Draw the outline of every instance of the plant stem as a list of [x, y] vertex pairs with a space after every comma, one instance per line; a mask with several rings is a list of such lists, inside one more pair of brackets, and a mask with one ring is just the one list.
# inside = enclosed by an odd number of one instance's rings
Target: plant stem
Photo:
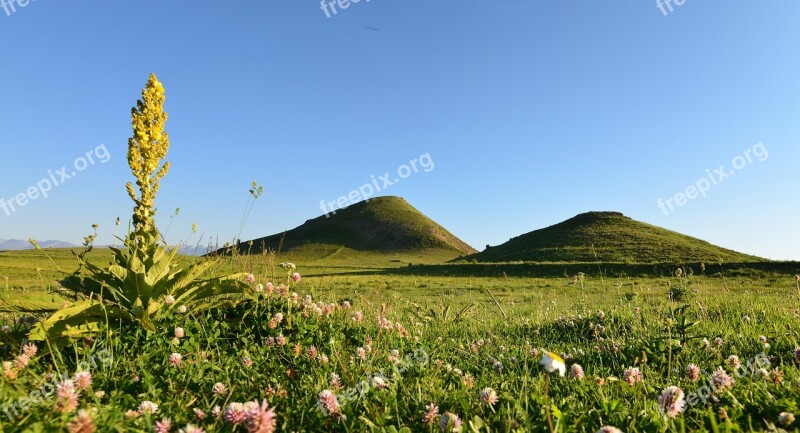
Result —
[[555, 433], [555, 430], [553, 426], [550, 408], [549, 386], [550, 382], [550, 376], [548, 373], [545, 377], [545, 410], [549, 429], [551, 433]]

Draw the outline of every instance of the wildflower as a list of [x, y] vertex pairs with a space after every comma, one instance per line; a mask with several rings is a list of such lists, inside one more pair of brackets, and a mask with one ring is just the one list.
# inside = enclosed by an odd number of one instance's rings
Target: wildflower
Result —
[[291, 275], [291, 277], [292, 281], [296, 283], [300, 282], [301, 280], [301, 275], [298, 273], [296, 272]]
[[325, 390], [318, 394], [318, 406], [324, 416], [337, 416], [341, 415], [341, 409], [335, 396], [333, 392], [329, 390]]
[[164, 299], [164, 303], [169, 306], [172, 306], [176, 301], [175, 297], [171, 295], [167, 295]]
[[540, 350], [537, 348], [533, 348], [531, 351], [531, 356], [534, 358], [538, 358], [540, 353]]
[[23, 353], [15, 358], [15, 365], [17, 369], [21, 370], [25, 368], [29, 364], [30, 358], [29, 356]]
[[275, 431], [277, 422], [276, 416], [274, 408], [269, 408], [266, 399], [262, 401], [260, 407], [255, 401], [256, 405], [250, 409], [246, 423], [246, 426], [248, 433], [272, 433]]
[[212, 389], [213, 393], [215, 396], [219, 396], [225, 393], [226, 391], [226, 387], [223, 383], [218, 382], [214, 384]]
[[714, 342], [715, 346], [720, 347], [723, 345], [723, 339], [720, 337], [716, 337], [714, 340]]
[[69, 413], [75, 410], [78, 404], [78, 392], [75, 388], [74, 381], [67, 379], [57, 384], [56, 391], [56, 409], [63, 413]]
[[78, 390], [85, 390], [91, 387], [92, 381], [92, 375], [88, 372], [82, 371], [84, 372], [79, 372], [75, 374], [74, 378], [73, 378], [75, 386]]
[[759, 368], [753, 373], [753, 377], [754, 381], [760, 381], [765, 380], [770, 378], [770, 373], [764, 368]]
[[728, 367], [733, 370], [735, 370], [738, 368], [742, 366], [740, 359], [735, 355], [731, 355], [727, 360]]
[[263, 293], [264, 289], [264, 285], [262, 284], [258, 284], [257, 286], [256, 284], [255, 291], [258, 293]]
[[185, 332], [183, 328], [181, 327], [176, 327], [173, 333], [174, 337], [179, 339], [184, 337], [185, 336]]
[[285, 316], [281, 313], [279, 312], [273, 316], [274, 320], [278, 323], [280, 323], [283, 321], [284, 317]]
[[285, 346], [286, 344], [286, 337], [281, 334], [277, 336], [276, 341], [279, 346]]
[[213, 418], [219, 418], [222, 412], [221, 406], [217, 405], [212, 408], [212, 409], [211, 413]]
[[362, 347], [360, 347], [356, 349], [356, 354], [357, 358], [361, 360], [365, 360], [366, 358], [366, 350]]
[[426, 405], [426, 412], [423, 418], [423, 424], [428, 426], [433, 425], [435, 421], [438, 416], [438, 406], [432, 403]]
[[392, 350], [390, 354], [387, 358], [387, 361], [391, 363], [393, 363], [397, 361], [400, 357], [400, 355], [399, 351], [395, 349], [396, 350]]
[[379, 390], [382, 390], [388, 388], [388, 384], [387, 384], [386, 380], [379, 376], [374, 376], [371, 382], [373, 387]]
[[343, 300], [342, 307], [345, 309], [349, 309], [351, 308], [351, 304], [350, 302], [345, 300], [344, 302]]
[[768, 342], [768, 338], [766, 336], [762, 335], [758, 337], [760, 338], [759, 339], [762, 344], [767, 344]]
[[782, 426], [788, 426], [792, 424], [795, 420], [795, 417], [793, 413], [789, 412], [782, 412], [781, 414], [780, 412], [778, 423]]
[[703, 338], [702, 341], [702, 343], [705, 348], [709, 348], [711, 344], [707, 338]]
[[566, 368], [564, 359], [557, 355], [549, 351], [545, 351], [545, 353], [540, 363], [545, 369], [549, 373], [559, 372], [560, 376], [565, 376]]
[[475, 382], [475, 378], [471, 375], [468, 373], [463, 377], [462, 381], [465, 387], [469, 389], [473, 387]]
[[393, 325], [392, 322], [384, 317], [378, 317], [377, 322], [378, 320], [378, 326], [385, 330], [391, 331], [393, 329]]
[[322, 354], [321, 356], [320, 354], [320, 362], [323, 364], [327, 364], [329, 363], [329, 359], [327, 355], [326, 354]]
[[574, 379], [580, 380], [584, 378], [585, 374], [583, 368], [578, 364], [574, 364], [571, 366], [570, 373], [570, 377]]
[[800, 347], [794, 349], [793, 354], [794, 358], [796, 362], [800, 363]]
[[712, 385], [715, 390], [730, 389], [733, 385], [734, 381], [720, 366], [715, 372], [712, 376], [711, 381]]
[[623, 375], [623, 380], [630, 385], [634, 385], [643, 381], [643, 376], [639, 368], [633, 367], [628, 369], [624, 370]]
[[497, 403], [498, 399], [496, 392], [491, 388], [486, 387], [481, 391], [480, 396], [481, 403], [492, 406]]
[[248, 284], [252, 284], [254, 283], [256, 279], [254, 275], [252, 274], [248, 274], [246, 277], [246, 281]]
[[23, 346], [23, 354], [30, 358], [34, 357], [37, 354], [38, 350], [37, 346], [31, 343], [30, 343]]
[[603, 426], [596, 432], [599, 433], [624, 433], [619, 429], [613, 426]]
[[182, 361], [182, 355], [178, 353], [172, 353], [169, 357], [169, 364], [172, 366], [177, 366], [181, 365]]
[[206, 415], [204, 411], [198, 408], [194, 408], [193, 411], [196, 419], [200, 421], [204, 420], [206, 417]]
[[780, 370], [779, 368], [774, 368], [770, 373], [770, 377], [775, 385], [780, 385], [783, 381], [783, 374]]
[[238, 425], [242, 424], [247, 420], [248, 416], [247, 409], [243, 403], [234, 402], [229, 404], [223, 415], [224, 420], [229, 423], [234, 425]]
[[156, 404], [150, 401], [142, 401], [139, 406], [137, 411], [141, 414], [155, 414], [158, 410], [159, 406]]
[[671, 386], [663, 390], [658, 398], [659, 408], [665, 415], [671, 418], [675, 418], [683, 409], [685, 404], [684, 397], [684, 392], [679, 388], [675, 386]]
[[161, 421], [156, 421], [154, 427], [154, 432], [157, 433], [169, 433], [172, 427], [172, 422], [170, 418], [169, 418], [164, 417]]
[[360, 323], [363, 322], [364, 316], [362, 312], [361, 311], [357, 311], [359, 312], [356, 312], [352, 319], [352, 321], [356, 323]]
[[248, 356], [244, 356], [242, 359], [242, 362], [244, 366], [248, 368], [252, 367], [253, 363], [252, 359]]
[[331, 373], [329, 383], [332, 389], [336, 390], [341, 389], [342, 385], [341, 379], [340, 376], [335, 373]]
[[689, 364], [686, 368], [686, 377], [690, 380], [694, 382], [698, 381], [699, 379], [701, 370], [700, 370], [699, 366], [698, 366], [694, 364]]
[[452, 433], [460, 432], [461, 428], [462, 421], [458, 416], [454, 414], [449, 412], [445, 412], [441, 417], [439, 422], [439, 426], [442, 431], [447, 433], [454, 432]]
[[499, 373], [502, 372], [503, 368], [503, 365], [500, 361], [496, 360], [494, 360], [492, 368], [493, 368], [495, 372]]
[[204, 429], [195, 426], [191, 424], [187, 424], [184, 428], [180, 429], [178, 433], [205, 433]]
[[78, 410], [77, 416], [73, 420], [68, 423], [68, 429], [69, 433], [96, 433], [96, 427], [94, 424], [92, 413], [84, 409]]

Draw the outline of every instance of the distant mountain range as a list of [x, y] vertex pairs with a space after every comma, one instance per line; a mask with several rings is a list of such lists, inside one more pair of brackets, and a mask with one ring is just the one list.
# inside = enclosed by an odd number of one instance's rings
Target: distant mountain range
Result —
[[[21, 250], [33, 249], [33, 246], [27, 240], [9, 239], [0, 239], [0, 251]], [[62, 241], [54, 240], [48, 240], [44, 241], [36, 241], [43, 248], [67, 248], [76, 247], [77, 245]]]
[[[0, 251], [12, 251], [29, 250], [34, 248], [28, 240], [10, 239], [0, 239]], [[180, 254], [190, 256], [196, 256], [204, 254], [208, 252], [209, 246], [199, 246], [182, 244], [178, 245]], [[78, 245], [63, 241], [56, 240], [36, 241], [43, 248], [83, 248]], [[105, 248], [110, 245], [95, 245], [94, 248]], [[175, 245], [170, 245], [171, 249]]]

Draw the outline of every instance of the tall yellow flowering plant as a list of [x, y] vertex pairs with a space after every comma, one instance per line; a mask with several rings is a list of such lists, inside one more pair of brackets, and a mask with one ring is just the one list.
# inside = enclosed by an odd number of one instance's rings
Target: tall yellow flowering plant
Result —
[[163, 109], [165, 94], [163, 86], [152, 73], [140, 99], [132, 110], [133, 137], [129, 138], [127, 160], [135, 178], [136, 188], [130, 181], [125, 187], [135, 205], [132, 218], [133, 229], [125, 239], [123, 248], [113, 248], [113, 263], [104, 269], [87, 261], [85, 257], [92, 248], [93, 235], [87, 238], [84, 251], [78, 255], [79, 269], [61, 281], [73, 302], [37, 325], [30, 334], [31, 340], [46, 340], [57, 346], [71, 339], [100, 331], [104, 325], [111, 327], [135, 322], [150, 332], [155, 332], [155, 321], [169, 309], [183, 306], [195, 310], [238, 301], [249, 286], [242, 281], [243, 273], [211, 278], [203, 278], [219, 259], [202, 261], [183, 270], [177, 263], [178, 247], [170, 249], [160, 242], [160, 234], [155, 223], [155, 201], [161, 181], [168, 172], [170, 164], [163, 161], [169, 149], [169, 139], [165, 127], [168, 115]]
[[161, 179], [168, 173], [170, 166], [169, 162], [160, 163], [166, 157], [169, 147], [168, 133], [164, 130], [168, 115], [163, 108], [165, 100], [165, 90], [154, 74], [151, 74], [147, 84], [142, 93], [142, 98], [132, 110], [132, 123], [134, 134], [128, 141], [127, 160], [135, 178], [139, 193], [137, 194], [132, 183], [128, 181], [126, 188], [129, 195], [134, 202], [133, 224], [134, 230], [129, 237], [129, 241], [146, 248], [145, 253], [153, 253], [152, 249], [158, 245], [159, 234], [154, 221], [155, 211], [154, 201], [159, 189]]

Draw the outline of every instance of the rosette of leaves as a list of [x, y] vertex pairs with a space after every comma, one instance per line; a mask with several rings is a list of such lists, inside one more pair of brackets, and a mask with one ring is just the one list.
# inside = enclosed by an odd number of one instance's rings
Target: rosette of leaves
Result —
[[169, 162], [163, 162], [169, 147], [169, 139], [164, 127], [168, 116], [163, 108], [165, 98], [163, 86], [153, 73], [142, 92], [142, 98], [132, 110], [133, 137], [129, 138], [127, 159], [136, 181], [138, 193], [130, 182], [125, 186], [135, 205], [132, 220], [133, 229], [123, 241], [123, 248], [112, 248], [113, 260], [108, 267], [100, 267], [88, 262], [84, 257], [92, 248], [93, 236], [86, 238], [84, 251], [78, 255], [79, 269], [61, 282], [72, 302], [36, 325], [30, 334], [30, 340], [46, 340], [58, 346], [72, 338], [83, 337], [97, 332], [104, 327], [136, 323], [151, 333], [156, 331], [155, 322], [170, 309], [185, 306], [193, 311], [239, 302], [249, 287], [241, 280], [245, 273], [205, 278], [219, 260], [202, 261], [183, 269], [178, 262], [178, 247], [170, 248], [160, 242], [160, 235], [154, 221], [156, 210], [154, 204], [161, 180], [169, 171]]

